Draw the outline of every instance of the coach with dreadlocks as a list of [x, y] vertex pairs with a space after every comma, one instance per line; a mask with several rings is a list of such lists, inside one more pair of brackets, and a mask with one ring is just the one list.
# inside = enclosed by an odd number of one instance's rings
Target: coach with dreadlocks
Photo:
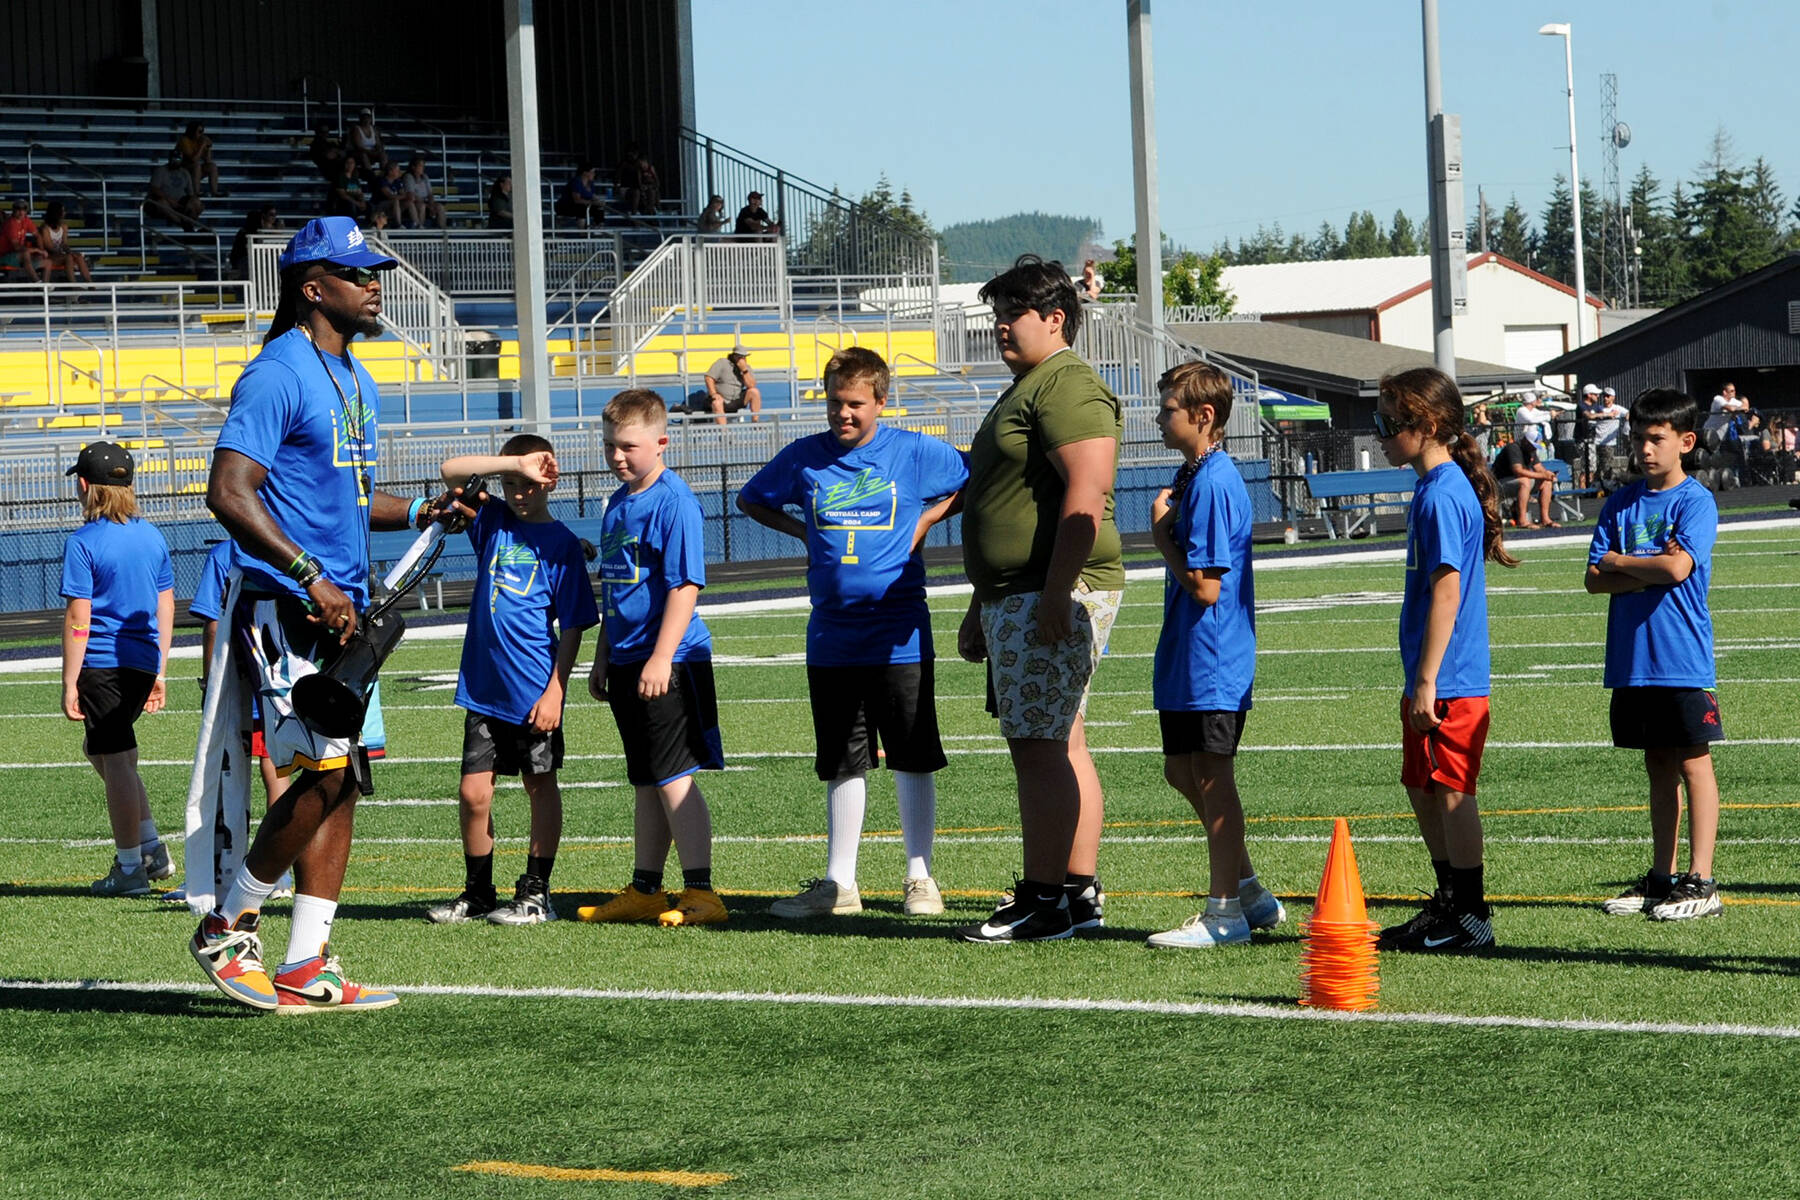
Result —
[[[280, 774], [295, 781], [269, 811], [235, 873], [222, 863], [211, 887], [195, 887], [195, 854], [190, 853], [190, 892], [222, 894], [190, 941], [190, 952], [225, 995], [254, 1009], [287, 1011], [376, 1009], [397, 1003], [395, 994], [359, 986], [346, 979], [328, 943], [348, 856], [356, 798], [369, 788], [367, 757], [357, 738], [328, 738], [297, 720], [288, 696], [295, 681], [335, 661], [369, 603], [368, 531], [402, 529], [430, 518], [425, 504], [373, 490], [378, 399], [373, 379], [348, 351], [353, 337], [380, 333], [381, 274], [396, 262], [368, 248], [354, 220], [327, 216], [310, 221], [289, 242], [279, 259], [281, 286], [277, 312], [260, 351], [238, 380], [212, 462], [206, 502], [235, 542], [233, 580], [224, 611], [230, 613], [231, 637], [217, 640], [239, 658], [240, 670], [221, 669], [227, 650], [216, 649], [189, 812], [205, 786], [243, 758], [208, 746], [228, 746], [225, 689], [240, 676], [259, 691], [267, 754]], [[260, 907], [290, 865], [295, 871], [295, 897], [287, 957], [274, 971], [264, 970], [257, 930]], [[215, 843], [190, 836], [203, 852]]]

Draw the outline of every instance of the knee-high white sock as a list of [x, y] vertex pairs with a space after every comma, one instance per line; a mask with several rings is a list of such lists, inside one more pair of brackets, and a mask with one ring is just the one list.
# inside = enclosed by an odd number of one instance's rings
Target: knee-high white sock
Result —
[[910, 878], [928, 877], [931, 873], [931, 859], [935, 828], [936, 793], [934, 773], [894, 771], [899, 815], [907, 861], [906, 876]]
[[295, 963], [320, 955], [330, 939], [330, 932], [338, 902], [298, 893], [294, 899], [288, 947], [284, 963]]
[[827, 783], [828, 828], [828, 864], [826, 878], [843, 886], [854, 886], [856, 882], [857, 861], [866, 808], [866, 776], [860, 773], [840, 777]]

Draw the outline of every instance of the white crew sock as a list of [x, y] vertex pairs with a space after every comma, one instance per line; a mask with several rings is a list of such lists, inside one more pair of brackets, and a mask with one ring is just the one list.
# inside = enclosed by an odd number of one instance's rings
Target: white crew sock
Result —
[[259, 912], [275, 885], [258, 879], [246, 867], [240, 866], [224, 899], [216, 910], [233, 925], [241, 915], [251, 912]]
[[906, 878], [922, 878], [931, 876], [931, 860], [935, 829], [936, 794], [934, 773], [894, 771], [900, 822], [907, 861]]
[[161, 842], [160, 834], [153, 819], [146, 818], [140, 822], [139, 840], [141, 849], [149, 850]]
[[129, 848], [116, 848], [116, 855], [121, 871], [127, 875], [135, 873], [143, 868], [143, 852], [138, 846]]
[[329, 941], [331, 928], [338, 905], [336, 901], [304, 894], [297, 894], [294, 898], [289, 941], [284, 965], [296, 963], [321, 955]]
[[843, 886], [852, 887], [856, 884], [857, 861], [866, 808], [866, 776], [861, 772], [840, 777], [827, 783], [828, 837], [828, 862], [826, 878]]

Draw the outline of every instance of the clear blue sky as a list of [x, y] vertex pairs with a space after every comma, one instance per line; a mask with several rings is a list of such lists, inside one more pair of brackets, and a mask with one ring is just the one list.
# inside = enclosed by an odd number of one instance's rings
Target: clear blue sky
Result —
[[[1127, 236], [1133, 224], [1125, 5], [1123, 0], [1036, 0], [1028, 6], [988, 0], [781, 0], [747, 7], [737, 0], [692, 0], [699, 129], [817, 182], [860, 194], [883, 172], [909, 190], [937, 225], [1034, 210], [1098, 217], [1108, 238]], [[1406, 0], [1279, 0], [1251, 6], [1208, 0], [1157, 0], [1152, 12], [1162, 225], [1174, 239], [1201, 249], [1272, 223], [1310, 235], [1324, 219], [1340, 227], [1351, 209], [1370, 208], [1385, 223], [1400, 206], [1421, 222], [1427, 210], [1420, 4]], [[1790, 205], [1800, 184], [1800, 136], [1794, 129], [1800, 50], [1800, 8], [1791, 0], [1440, 0], [1444, 108], [1462, 115], [1467, 209], [1472, 215], [1479, 183], [1496, 211], [1514, 192], [1536, 220], [1556, 174], [1568, 169], [1562, 40], [1535, 34], [1545, 21], [1572, 23], [1580, 169], [1598, 188], [1603, 173], [1599, 76], [1618, 75], [1619, 115], [1635, 135], [1619, 161], [1625, 184], [1646, 162], [1665, 183], [1691, 177], [1723, 124], [1744, 161], [1760, 153], [1772, 162]]]

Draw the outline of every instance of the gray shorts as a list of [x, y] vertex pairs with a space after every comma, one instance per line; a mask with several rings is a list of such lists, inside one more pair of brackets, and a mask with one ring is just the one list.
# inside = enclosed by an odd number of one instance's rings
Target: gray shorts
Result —
[[999, 719], [1003, 737], [1067, 741], [1077, 718], [1083, 716], [1089, 687], [1122, 601], [1123, 590], [1073, 592], [1067, 600], [1073, 606], [1071, 634], [1060, 642], [1046, 645], [1037, 638], [1037, 610], [1044, 597], [1042, 592], [1019, 593], [981, 604], [980, 617], [989, 660], [990, 711]]

